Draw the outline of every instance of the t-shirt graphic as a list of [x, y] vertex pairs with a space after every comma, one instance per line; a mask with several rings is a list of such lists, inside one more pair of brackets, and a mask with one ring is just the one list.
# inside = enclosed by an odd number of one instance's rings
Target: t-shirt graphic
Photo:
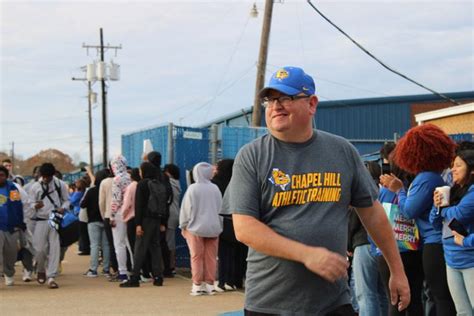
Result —
[[272, 207], [281, 207], [291, 205], [301, 205], [316, 202], [339, 202], [341, 197], [341, 174], [337, 172], [317, 172], [291, 175], [291, 176], [278, 168], [272, 168], [272, 175], [268, 180], [275, 186], [281, 189], [272, 196]]

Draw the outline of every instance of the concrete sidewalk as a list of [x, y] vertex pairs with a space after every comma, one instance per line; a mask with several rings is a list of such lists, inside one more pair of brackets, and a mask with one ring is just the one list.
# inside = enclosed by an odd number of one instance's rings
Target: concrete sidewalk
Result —
[[75, 245], [68, 250], [63, 266], [63, 272], [56, 280], [60, 288], [55, 290], [48, 289], [46, 285], [39, 285], [35, 280], [27, 284], [21, 280], [22, 263], [17, 263], [17, 272], [15, 276], [15, 284], [12, 288], [5, 286], [4, 279], [1, 277], [0, 292], [0, 310], [2, 315], [162, 315], [218, 315], [243, 309], [244, 299], [244, 292], [229, 292], [221, 293], [211, 296], [202, 296], [194, 297], [189, 295], [192, 282], [189, 278], [178, 274], [175, 278], [166, 278], [163, 287], [156, 287], [149, 283], [141, 284], [140, 288], [120, 288], [118, 283], [108, 282], [105, 277], [87, 278], [82, 275], [88, 268], [89, 256], [76, 256], [77, 249]]

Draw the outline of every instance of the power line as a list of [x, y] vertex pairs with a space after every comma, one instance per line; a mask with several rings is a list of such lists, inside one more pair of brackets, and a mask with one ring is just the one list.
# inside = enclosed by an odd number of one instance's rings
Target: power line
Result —
[[[239, 47], [247, 26], [250, 19], [250, 15], [248, 15], [244, 25], [238, 39], [230, 57], [228, 61], [224, 72], [223, 72], [220, 80], [215, 91], [215, 95], [213, 101], [215, 100], [220, 89], [224, 81], [224, 79], [229, 69], [235, 55], [238, 50]], [[206, 113], [206, 117], [207, 117], [212, 107], [213, 103], [212, 101]]]
[[[207, 101], [203, 104], [196, 108], [195, 111], [198, 111], [210, 105], [211, 102], [219, 96], [223, 94], [224, 92], [232, 87], [238, 82], [244, 78], [254, 67], [256, 65], [253, 65], [245, 71], [242, 75], [232, 82], [230, 83], [225, 87], [211, 99]], [[182, 117], [183, 118], [185, 118], [191, 115], [193, 115], [196, 113], [190, 112], [189, 114]]]
[[[318, 76], [313, 76], [316, 80], [325, 81], [333, 84], [342, 86], [347, 88], [351, 88], [357, 90], [368, 92], [378, 96], [382, 95], [385, 96], [391, 96], [389, 94], [377, 91], [367, 89], [359, 87], [345, 83], [328, 79], [323, 78]], [[266, 64], [275, 68], [275, 69], [279, 69], [281, 67], [274, 65], [270, 64]], [[271, 74], [273, 74], [273, 72], [272, 71], [267, 69], [266, 71]]]
[[364, 52], [376, 61], [385, 68], [390, 71], [411, 82], [417, 85], [422, 88], [427, 90], [436, 95], [458, 106], [460, 103], [438, 92], [427, 87], [404, 75], [388, 66], [376, 57], [351, 37], [335, 24], [320, 11], [319, 11], [311, 1], [312, 0], [307, 0], [308, 4], [324, 19], [330, 24], [334, 27], [351, 41]]

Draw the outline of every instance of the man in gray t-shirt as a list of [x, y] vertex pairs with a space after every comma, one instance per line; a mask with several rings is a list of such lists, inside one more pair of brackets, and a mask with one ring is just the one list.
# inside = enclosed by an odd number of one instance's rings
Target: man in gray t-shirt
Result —
[[354, 147], [343, 138], [312, 129], [312, 119], [316, 111], [317, 101], [313, 79], [300, 68], [286, 67], [273, 74], [268, 87], [261, 91], [267, 126], [270, 133], [245, 146], [238, 154], [235, 161], [232, 180], [225, 198], [233, 215], [234, 225], [237, 238], [249, 246], [245, 311], [246, 315], [353, 315], [347, 284], [347, 261], [345, 256], [349, 205], [356, 207], [358, 214], [368, 231], [384, 254], [392, 273], [390, 282], [391, 300], [401, 311], [409, 304], [410, 296], [408, 284], [390, 226], [383, 209], [377, 200], [377, 191]]

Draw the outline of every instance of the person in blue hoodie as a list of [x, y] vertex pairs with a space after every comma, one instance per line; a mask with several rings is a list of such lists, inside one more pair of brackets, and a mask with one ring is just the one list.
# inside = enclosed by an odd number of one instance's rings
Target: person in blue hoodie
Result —
[[435, 192], [433, 197], [434, 205], [430, 214], [430, 220], [434, 227], [439, 231], [443, 230], [443, 246], [445, 255], [448, 284], [456, 309], [457, 315], [473, 315], [474, 307], [474, 246], [468, 242], [472, 237], [466, 238], [466, 244], [460, 245], [456, 244], [455, 239], [446, 226], [451, 220], [456, 219], [470, 234], [474, 234], [474, 150], [466, 150], [458, 152], [452, 167], [452, 172], [454, 185], [450, 191], [449, 207], [441, 207], [442, 201], [442, 197], [439, 192]]
[[23, 208], [21, 200], [21, 196], [19, 191], [12, 181], [7, 180], [9, 175], [8, 169], [3, 166], [0, 166], [0, 273], [3, 273], [5, 278], [5, 283], [7, 286], [11, 286], [15, 283], [13, 278], [15, 271], [14, 265], [17, 258], [17, 246], [19, 242], [19, 229], [25, 229], [26, 227], [23, 221]]
[[447, 283], [446, 270], [442, 242], [441, 231], [436, 230], [430, 222], [429, 217], [433, 203], [433, 193], [436, 187], [446, 186], [441, 173], [450, 166], [455, 154], [456, 144], [438, 127], [432, 124], [424, 124], [410, 129], [405, 136], [400, 139], [394, 152], [394, 161], [401, 169], [416, 176], [407, 191], [403, 186], [403, 182], [394, 175], [386, 175], [385, 179], [381, 179], [381, 183], [387, 188], [398, 195], [398, 203], [401, 215], [409, 219], [414, 219], [418, 227], [422, 244], [422, 258], [424, 275], [426, 284], [434, 299], [436, 315], [455, 315], [455, 309]]

